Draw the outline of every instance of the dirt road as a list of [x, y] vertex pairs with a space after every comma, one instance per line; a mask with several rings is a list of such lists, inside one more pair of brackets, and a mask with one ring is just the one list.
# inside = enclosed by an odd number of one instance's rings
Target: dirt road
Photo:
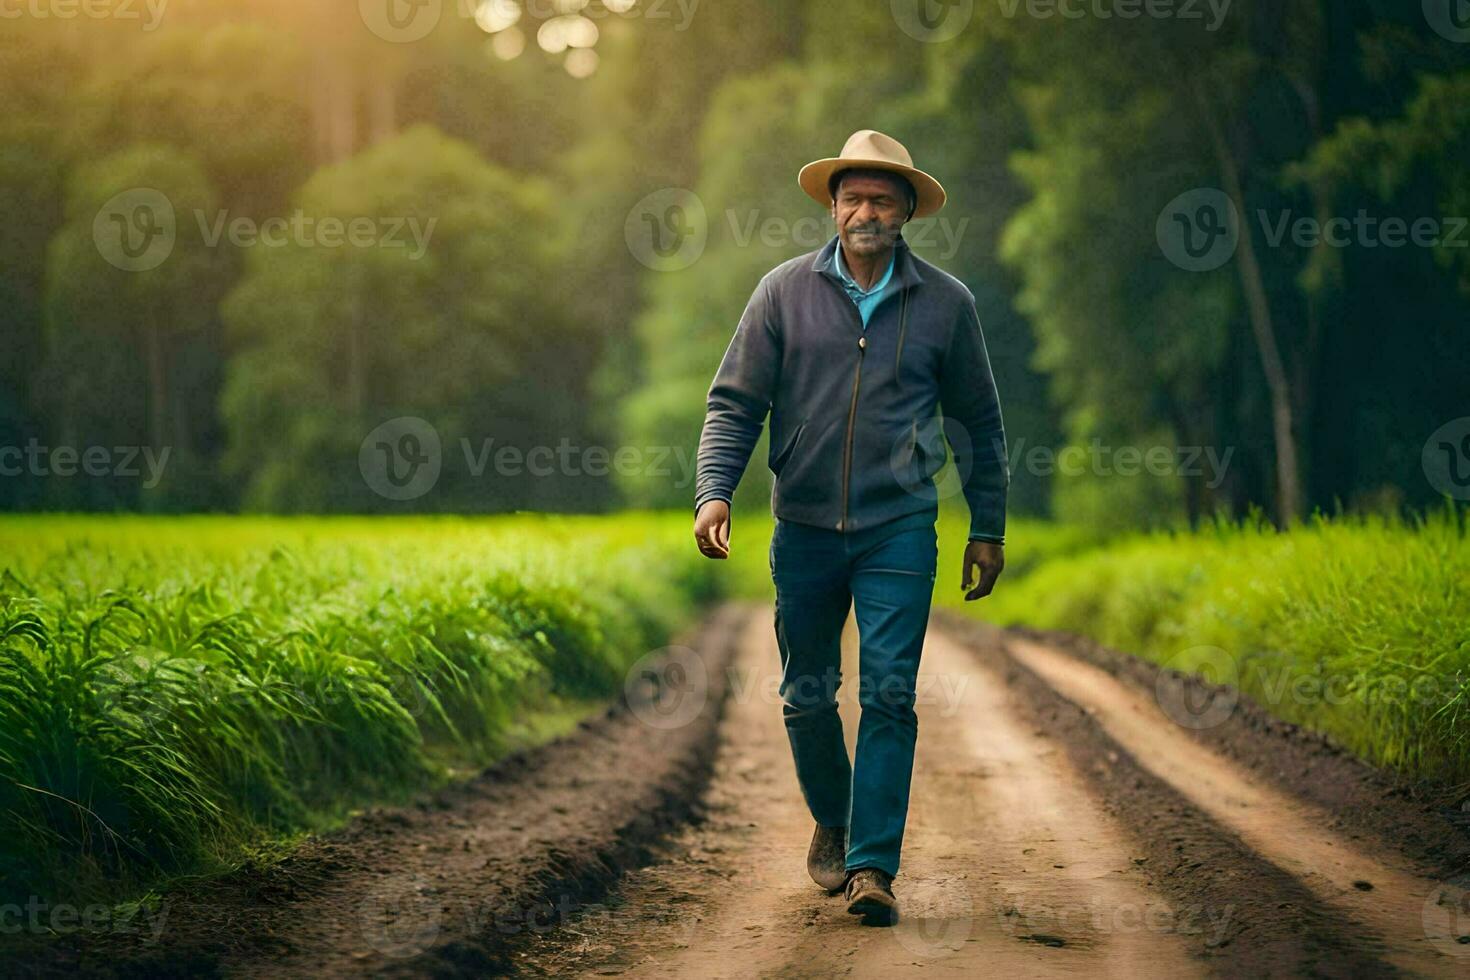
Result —
[[[7, 976], [610, 976], [777, 977], [1012, 976], [1017, 977], [1470, 976], [1470, 835], [1406, 788], [1235, 696], [1070, 637], [995, 630], [953, 613], [937, 612], [926, 643], [919, 685], [919, 740], [903, 868], [895, 884], [903, 915], [893, 929], [863, 927], [804, 875], [811, 825], [796, 784], [776, 691], [777, 658], [770, 606], [731, 603], [634, 668], [623, 702], [571, 735], [408, 807], [373, 810], [276, 865], [169, 893], [152, 915], [159, 928], [141, 935], [76, 934], [0, 954]], [[855, 691], [846, 684], [841, 700], [849, 738], [856, 733]], [[845, 674], [853, 678], [858, 637], [848, 621]]]
[[[1245, 765], [1189, 736], [1141, 688], [1044, 643], [937, 624], [930, 630], [920, 679], [920, 733], [903, 870], [895, 885], [904, 916], [893, 930], [863, 928], [806, 878], [801, 860], [812, 828], [796, 787], [773, 685], [777, 654], [767, 609], [747, 621], [707, 803], [708, 820], [679, 836], [660, 861], [627, 876], [617, 893], [521, 950], [517, 962], [532, 976], [893, 976], [922, 970], [926, 976], [1424, 975], [1470, 976], [1470, 923], [1461, 892], [1393, 848], [1336, 828], [1334, 816], [1271, 785]], [[856, 728], [855, 692], [845, 691], [843, 708], [850, 739]], [[851, 620], [845, 646], [851, 662], [857, 639]]]

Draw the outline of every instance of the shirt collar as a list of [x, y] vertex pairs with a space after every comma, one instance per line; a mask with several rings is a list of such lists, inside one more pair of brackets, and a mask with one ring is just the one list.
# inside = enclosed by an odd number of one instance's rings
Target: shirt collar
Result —
[[[924, 278], [919, 271], [916, 258], [912, 254], [908, 243], [901, 234], [896, 241], [892, 275], [903, 288], [924, 282]], [[840, 246], [840, 237], [834, 233], [827, 243], [817, 253], [812, 265], [812, 271], [829, 277], [838, 285], [843, 284], [844, 278], [837, 273], [833, 254]]]
[[865, 289], [857, 284], [856, 280], [848, 273], [842, 260], [842, 250], [840, 245], [833, 252], [833, 266], [834, 270], [848, 288], [853, 291], [865, 295], [870, 295], [881, 292], [888, 284], [892, 277], [896, 265], [898, 249], [895, 247], [891, 252], [889, 265], [883, 275], [869, 288]]

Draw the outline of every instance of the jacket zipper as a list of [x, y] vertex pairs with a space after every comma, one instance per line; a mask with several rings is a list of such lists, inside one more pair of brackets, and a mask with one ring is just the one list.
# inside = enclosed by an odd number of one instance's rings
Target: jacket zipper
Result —
[[856, 410], [863, 362], [866, 345], [865, 335], [858, 338], [859, 355], [855, 371], [848, 415], [844, 451], [842, 490], [842, 514], [836, 529], [842, 532], [847, 525], [850, 474]]
[[[847, 422], [844, 449], [842, 487], [842, 512], [835, 529], [842, 531], [847, 527], [851, 462], [856, 410], [866, 343], [865, 329], [860, 312], [842, 287], [838, 285], [838, 289], [859, 331], [858, 343], [859, 355], [855, 371]], [[909, 288], [905, 286], [901, 292], [902, 304], [898, 355], [901, 359], [903, 331], [906, 321], [907, 293]]]

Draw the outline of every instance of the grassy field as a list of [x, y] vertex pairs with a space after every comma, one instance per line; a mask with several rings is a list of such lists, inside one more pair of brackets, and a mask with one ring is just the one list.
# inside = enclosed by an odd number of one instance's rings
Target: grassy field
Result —
[[[1320, 520], [1284, 534], [1267, 527], [1224, 526], [1193, 533], [1136, 535], [1110, 539], [1087, 529], [1025, 519], [1009, 521], [1005, 571], [992, 598], [965, 604], [958, 583], [968, 520], [961, 509], [941, 512], [934, 603], [998, 623], [1066, 630], [1179, 669], [1233, 684], [1278, 717], [1327, 733], [1365, 760], [1446, 786], [1470, 784], [1470, 548], [1463, 513], [1439, 512], [1418, 523], [1373, 518]], [[731, 563], [740, 569], [739, 586], [754, 597], [768, 597], [770, 520], [738, 516]]]
[[687, 518], [632, 514], [615, 518], [397, 519], [100, 518], [30, 517], [0, 520], [0, 846], [0, 897], [38, 890], [105, 893], [167, 873], [223, 867], [255, 843], [328, 823], [359, 802], [398, 798], [542, 734], [619, 690], [628, 665], [688, 622], [717, 586], [712, 565], [692, 548]]
[[[730, 563], [706, 561], [694, 550], [686, 513], [581, 518], [525, 516], [498, 519], [6, 518], [0, 524], [0, 896], [34, 893], [115, 894], [163, 875], [225, 868], [255, 846], [332, 823], [355, 805], [404, 797], [568, 724], [616, 692], [633, 660], [660, 645], [719, 594], [770, 598], [770, 518], [737, 514]], [[992, 600], [963, 604], [958, 582], [965, 516], [950, 509], [941, 517], [935, 602], [998, 622], [1069, 630], [1175, 667], [1233, 683], [1280, 717], [1326, 732], [1372, 762], [1444, 783], [1470, 783], [1470, 559], [1463, 516], [1445, 512], [1416, 525], [1380, 520], [1320, 522], [1286, 533], [1239, 527], [1104, 541], [1088, 531], [1026, 520], [1011, 521], [1006, 572]]]
[[[1067, 630], [1174, 667], [1233, 684], [1277, 716], [1326, 733], [1366, 760], [1448, 786], [1470, 783], [1470, 554], [1464, 515], [1445, 511], [1416, 523], [1371, 518], [1318, 521], [1284, 534], [1268, 528], [1221, 527], [1190, 534], [1141, 535], [1075, 550], [1053, 531], [1028, 546], [1029, 526], [1012, 532], [1012, 547], [1027, 557], [1020, 574], [1008, 567], [992, 600], [965, 608], [994, 622]], [[944, 588], [938, 588], [935, 603], [956, 604]]]

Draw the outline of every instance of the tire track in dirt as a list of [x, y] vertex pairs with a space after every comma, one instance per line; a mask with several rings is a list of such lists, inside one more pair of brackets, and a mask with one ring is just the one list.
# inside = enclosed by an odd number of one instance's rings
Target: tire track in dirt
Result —
[[[895, 884], [904, 914], [894, 929], [864, 928], [804, 875], [804, 853], [813, 828], [797, 789], [774, 687], [778, 659], [769, 613], [749, 623], [708, 800], [709, 821], [679, 838], [665, 860], [629, 876], [613, 902], [528, 946], [517, 959], [526, 975], [883, 976], [920, 970], [935, 977], [1011, 973], [1027, 976], [1199, 976], [1207, 971], [1190, 953], [1199, 940], [1167, 900], [1151, 892], [1126, 833], [1092, 796], [1063, 753], [1020, 717], [1005, 680], [937, 630], [929, 632], [920, 679], [920, 734], [903, 870]], [[850, 743], [856, 731], [855, 688], [848, 683], [841, 699]], [[845, 675], [854, 678], [855, 628], [848, 622]]]
[[1050, 733], [1110, 812], [1130, 830], [1142, 856], [1138, 860], [1153, 886], [1179, 910], [1181, 931], [1196, 940], [1194, 950], [1214, 973], [1221, 976], [1300, 976], [1353, 977], [1390, 975], [1395, 971], [1378, 957], [1378, 949], [1318, 902], [1312, 893], [1288, 874], [1260, 857], [1231, 833], [1137, 763], [1112, 740], [1091, 715], [1057, 693], [1038, 676], [1007, 656], [1003, 648], [1008, 634], [967, 617], [941, 612], [942, 628], [956, 637], [976, 658], [1002, 671], [1016, 696], [1017, 709], [1038, 729]]
[[1236, 835], [1260, 856], [1295, 877], [1323, 903], [1371, 931], [1386, 960], [1408, 974], [1427, 976], [1464, 977], [1470, 970], [1470, 955], [1457, 956], [1444, 950], [1456, 937], [1431, 935], [1425, 920], [1425, 904], [1441, 887], [1432, 873], [1414, 868], [1407, 858], [1349, 840], [1330, 830], [1331, 815], [1272, 787], [1183, 733], [1147, 694], [1059, 650], [1030, 639], [1010, 637], [1005, 644], [1008, 653], [1062, 695], [1095, 716], [1100, 728], [1142, 767], [1171, 786], [1190, 803]]
[[[1162, 714], [1142, 662], [1113, 653], [1111, 660], [1021, 631], [1006, 633], [942, 610], [928, 632], [919, 685], [920, 730], [903, 870], [895, 885], [904, 913], [894, 929], [864, 928], [804, 874], [811, 823], [797, 787], [776, 691], [778, 660], [770, 605], [722, 605], [694, 632], [680, 658], [650, 662], [664, 685], [650, 703], [636, 696], [562, 740], [510, 758], [478, 777], [404, 807], [372, 811], [262, 873], [247, 873], [165, 898], [173, 911], [162, 942], [63, 942], [4, 965], [25, 976], [480, 976], [510, 971], [529, 976], [656, 975], [889, 977], [920, 972], [937, 976], [1113, 977], [1466, 975], [1470, 966], [1470, 907], [1460, 886], [1436, 882], [1430, 862], [1452, 875], [1464, 842], [1347, 767], [1322, 764], [1329, 777], [1296, 791], [1273, 760], [1291, 758], [1291, 774], [1309, 760], [1276, 726], [1243, 726], [1231, 739], [1194, 737]], [[850, 752], [857, 728], [856, 689], [850, 680], [841, 696]], [[855, 679], [856, 625], [850, 617], [844, 638], [845, 676]], [[1326, 798], [1369, 802], [1337, 818]], [[699, 681], [672, 686], [674, 664]]]

